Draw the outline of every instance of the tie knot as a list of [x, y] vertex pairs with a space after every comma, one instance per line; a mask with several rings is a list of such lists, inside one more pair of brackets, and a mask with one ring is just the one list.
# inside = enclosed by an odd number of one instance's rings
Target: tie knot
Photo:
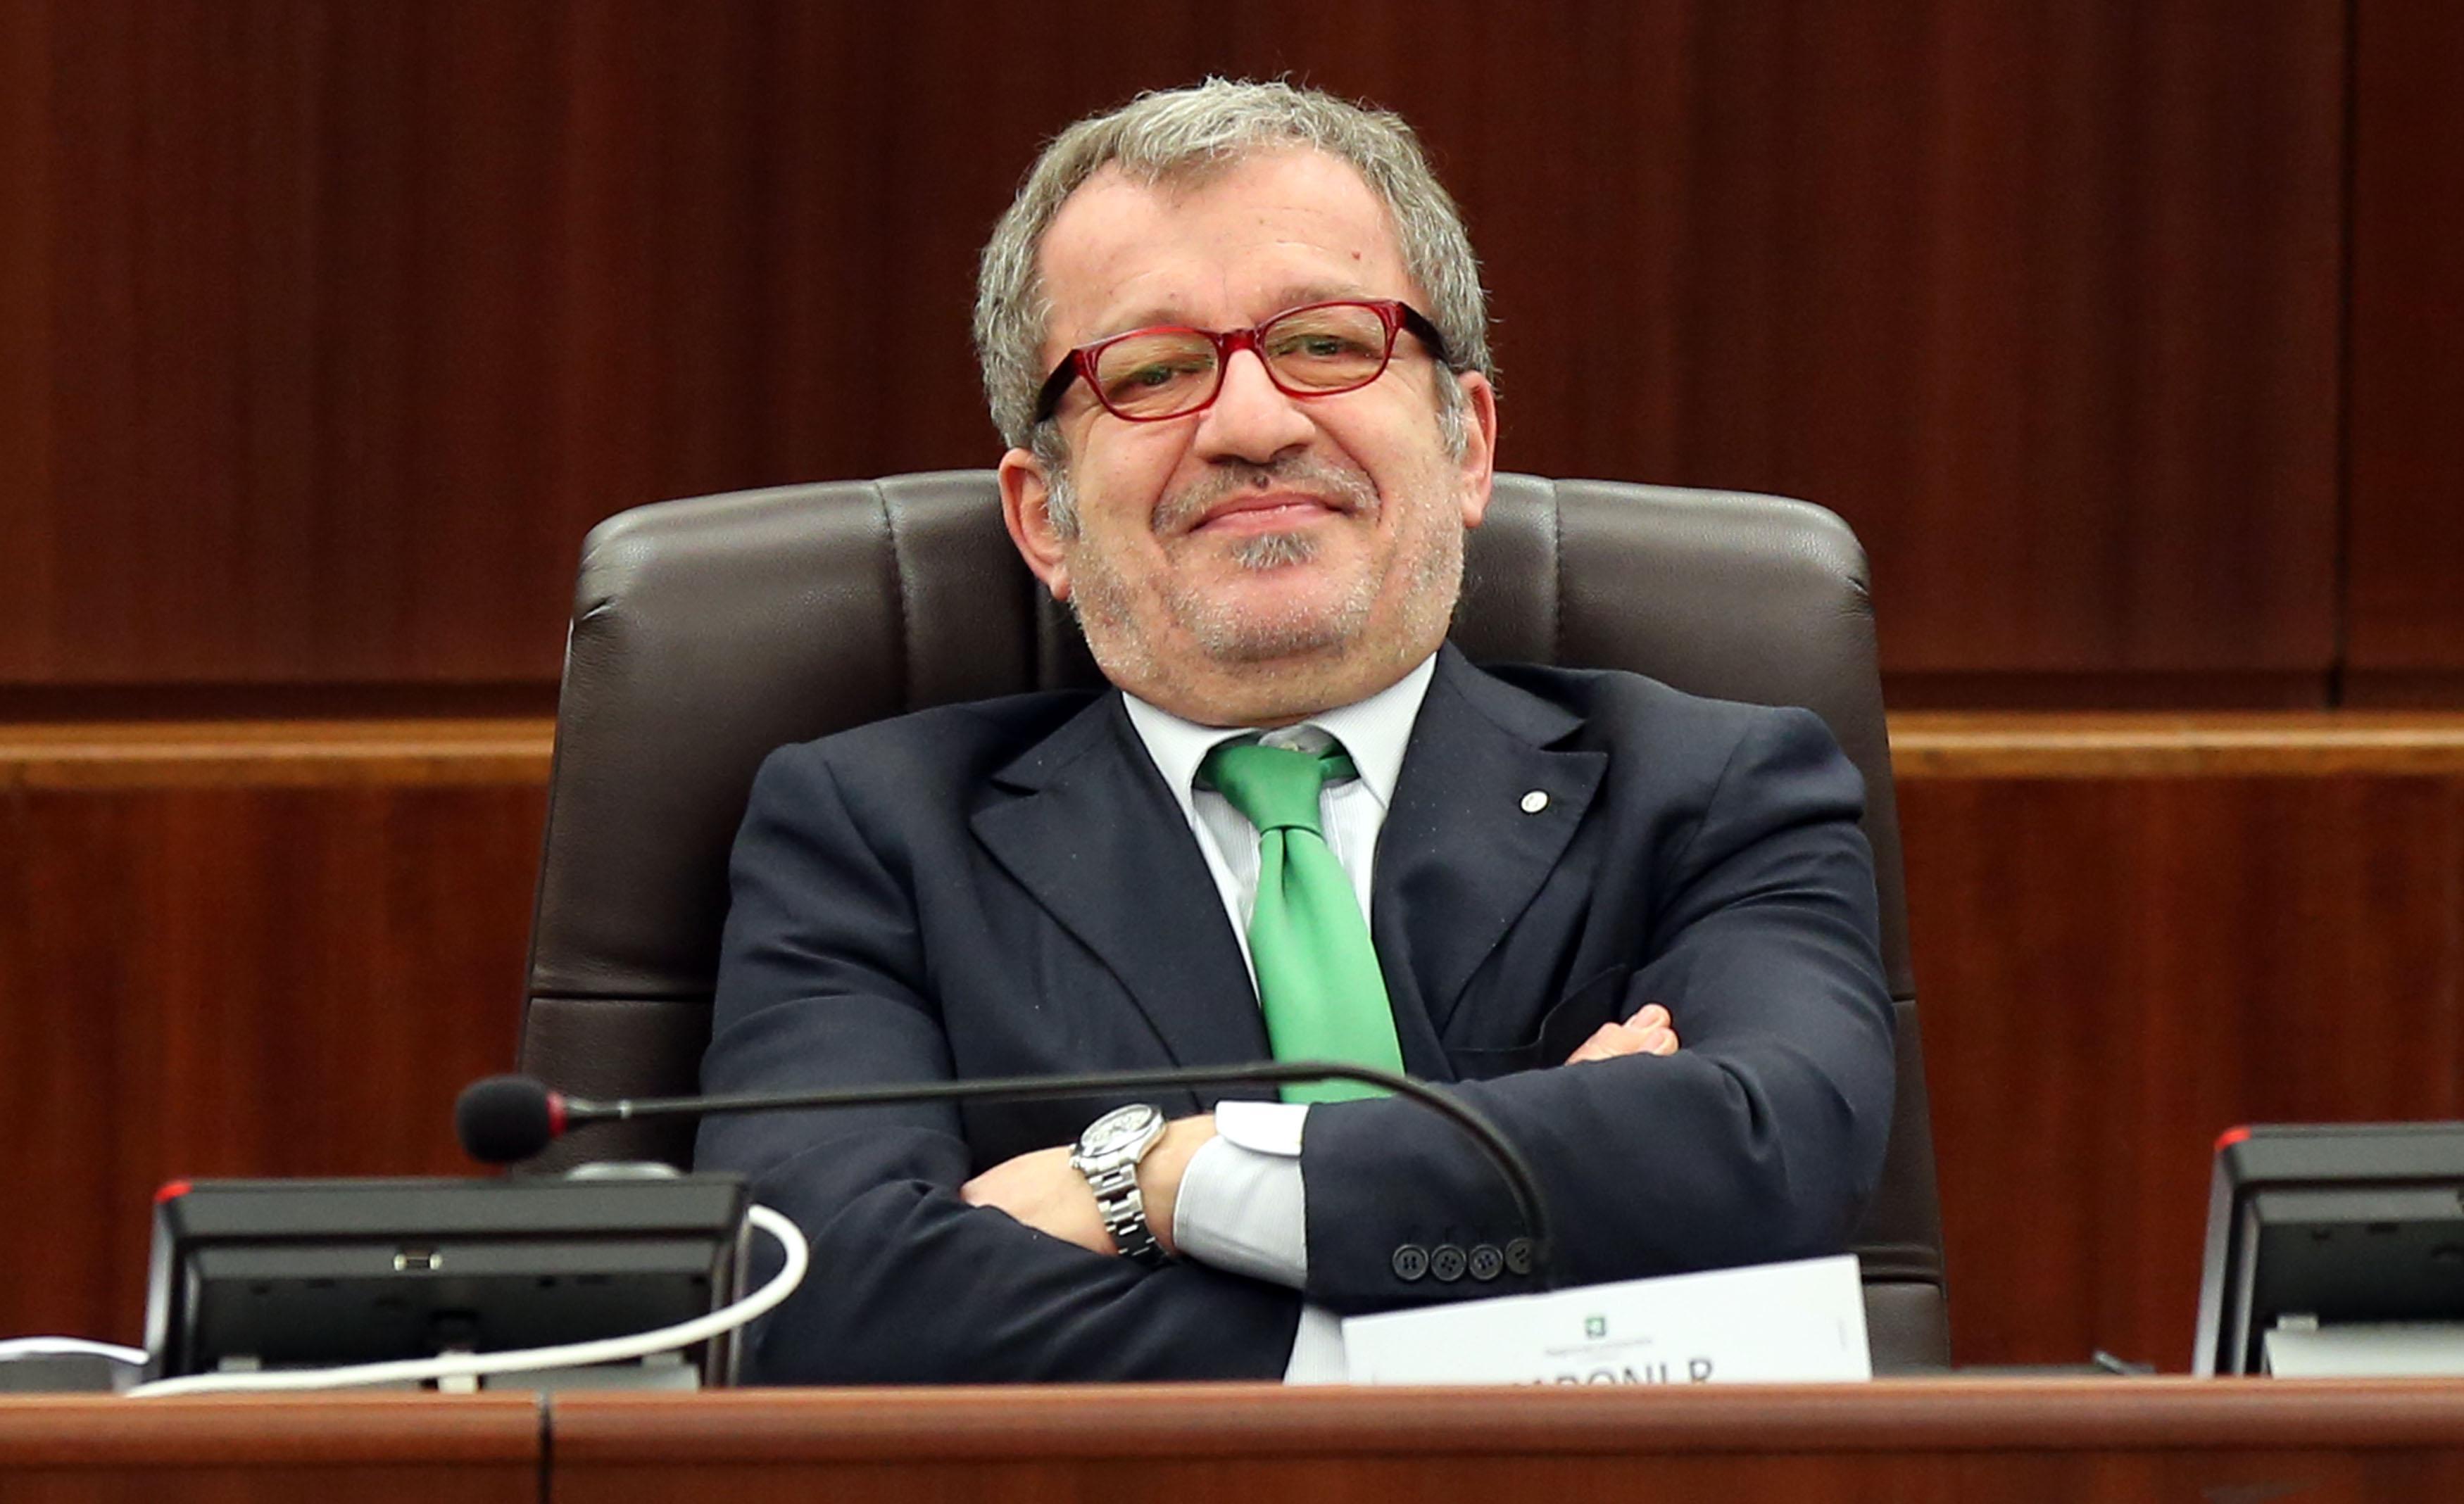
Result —
[[1200, 765], [1200, 775], [1261, 831], [1298, 828], [1321, 836], [1318, 797], [1328, 777], [1351, 776], [1353, 767], [1338, 745], [1318, 753], [1269, 747], [1251, 741], [1232, 741], [1215, 747]]

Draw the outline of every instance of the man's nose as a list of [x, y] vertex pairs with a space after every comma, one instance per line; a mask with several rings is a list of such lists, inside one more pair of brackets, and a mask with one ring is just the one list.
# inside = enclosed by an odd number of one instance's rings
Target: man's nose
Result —
[[1201, 455], [1265, 463], [1287, 451], [1306, 445], [1314, 434], [1314, 424], [1299, 401], [1274, 385], [1262, 360], [1254, 350], [1234, 351], [1224, 370], [1215, 403], [1204, 413], [1195, 441]]

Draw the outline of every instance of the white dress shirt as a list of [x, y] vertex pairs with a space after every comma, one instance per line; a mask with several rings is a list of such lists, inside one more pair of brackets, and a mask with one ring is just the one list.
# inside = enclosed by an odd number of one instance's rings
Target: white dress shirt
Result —
[[[1434, 654], [1396, 684], [1366, 700], [1324, 713], [1297, 726], [1265, 731], [1200, 726], [1125, 694], [1130, 720], [1191, 826], [1255, 980], [1246, 932], [1257, 885], [1260, 839], [1255, 827], [1221, 794], [1196, 786], [1206, 754], [1221, 742], [1256, 735], [1265, 745], [1313, 752], [1338, 741], [1353, 761], [1357, 777], [1327, 786], [1321, 793], [1321, 819], [1327, 842], [1351, 882], [1365, 917], [1369, 911], [1377, 838], [1395, 791], [1409, 735], [1434, 671]], [[1186, 1255], [1227, 1271], [1301, 1289], [1307, 1278], [1306, 1203], [1299, 1157], [1307, 1104], [1232, 1101], [1218, 1104], [1215, 1139], [1200, 1147], [1185, 1169], [1173, 1219], [1174, 1241]], [[1318, 1307], [1305, 1306], [1286, 1376], [1290, 1383], [1339, 1382], [1344, 1378], [1338, 1319]]]

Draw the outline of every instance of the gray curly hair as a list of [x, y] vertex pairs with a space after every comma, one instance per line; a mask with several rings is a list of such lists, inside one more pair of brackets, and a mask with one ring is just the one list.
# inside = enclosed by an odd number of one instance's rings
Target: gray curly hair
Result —
[[[1444, 338], [1450, 370], [1491, 373], [1485, 289], [1456, 205], [1431, 170], [1415, 134], [1400, 118], [1282, 81], [1234, 81], [1211, 77], [1193, 87], [1143, 94], [1115, 111], [1084, 119], [1062, 132], [1037, 160], [981, 253], [973, 325], [991, 416], [1003, 440], [1059, 469], [1067, 457], [1054, 423], [1034, 423], [1034, 400], [1045, 374], [1040, 359], [1051, 309], [1038, 265], [1041, 241], [1067, 198], [1104, 166], [1116, 165], [1140, 185], [1204, 180], [1255, 152], [1291, 144], [1310, 146], [1352, 163], [1384, 203], [1394, 222], [1404, 267], [1430, 302], [1425, 312]], [[1449, 447], [1461, 451], [1464, 420], [1463, 392], [1447, 371], [1439, 372], [1441, 419]]]

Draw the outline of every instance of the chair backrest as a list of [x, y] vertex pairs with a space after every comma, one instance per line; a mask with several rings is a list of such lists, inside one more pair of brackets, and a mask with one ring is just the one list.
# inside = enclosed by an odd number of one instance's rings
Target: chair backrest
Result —
[[[934, 705], [1102, 682], [1073, 624], [1020, 565], [1002, 528], [990, 471], [956, 471], [747, 491], [641, 507], [602, 523], [585, 541], [563, 679], [521, 1043], [522, 1067], [568, 1092], [592, 1097], [689, 1094], [695, 1087], [727, 900], [726, 860], [757, 766], [773, 747]], [[1627, 668], [1702, 695], [1815, 709], [1864, 774], [1881, 901], [1883, 961], [1899, 1016], [1900, 1098], [1882, 1182], [1859, 1235], [1877, 1365], [1888, 1369], [1942, 1365], [1949, 1358], [1937, 1196], [1906, 930], [1900, 845], [1864, 556], [1846, 524], [1821, 509], [1782, 498], [1507, 474], [1467, 547], [1467, 583], [1453, 637], [1473, 660]], [[690, 1129], [640, 1123], [588, 1129], [566, 1142], [563, 1158], [685, 1158]]]

